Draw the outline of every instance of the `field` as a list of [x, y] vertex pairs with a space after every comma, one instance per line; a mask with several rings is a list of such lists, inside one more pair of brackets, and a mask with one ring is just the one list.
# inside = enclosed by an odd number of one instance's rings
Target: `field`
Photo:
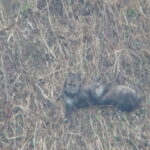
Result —
[[[0, 150], [150, 150], [150, 0], [1, 0], [0, 3]], [[110, 106], [92, 106], [88, 108], [78, 109], [74, 109], [71, 119], [68, 123], [63, 123], [64, 115], [64, 103], [60, 97], [63, 87], [64, 82], [68, 72], [79, 72], [82, 77], [83, 84], [88, 85], [95, 77], [100, 77], [106, 82], [111, 82], [117, 84], [124, 84], [134, 88], [138, 93], [142, 99], [140, 107], [133, 112], [129, 113], [120, 112]]]

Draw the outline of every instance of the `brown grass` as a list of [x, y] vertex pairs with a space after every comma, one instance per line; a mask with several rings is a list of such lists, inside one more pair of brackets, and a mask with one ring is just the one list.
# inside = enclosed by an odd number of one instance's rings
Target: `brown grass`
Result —
[[[150, 87], [150, 5], [149, 0], [51, 0], [1, 0], [0, 3], [0, 149], [5, 150], [83, 150], [119, 150], [121, 149], [146, 150], [150, 149]], [[69, 123], [63, 124], [64, 110], [64, 106], [62, 101], [57, 100], [61, 93], [65, 77], [69, 71], [80, 72], [85, 84], [89, 83], [94, 78], [99, 76], [106, 82], [112, 81], [121, 84], [126, 84], [135, 88], [143, 98], [141, 107], [134, 112], [128, 113], [117, 112], [114, 108], [103, 107], [92, 107], [83, 109], [75, 110]]]

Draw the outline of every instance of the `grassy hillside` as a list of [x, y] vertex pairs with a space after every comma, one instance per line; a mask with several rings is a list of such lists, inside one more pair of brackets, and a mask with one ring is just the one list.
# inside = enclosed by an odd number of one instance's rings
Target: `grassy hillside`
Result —
[[[0, 3], [0, 149], [5, 150], [103, 150], [146, 150], [150, 149], [150, 0], [1, 0]], [[75, 110], [69, 123], [63, 124], [64, 112], [64, 105], [62, 99], [58, 100], [62, 90], [65, 79], [69, 71], [81, 73], [83, 83], [86, 85], [91, 82], [93, 78], [100, 76], [104, 81], [128, 85], [136, 89], [142, 98], [142, 106], [132, 113], [117, 112], [115, 108], [94, 106], [87, 108]]]

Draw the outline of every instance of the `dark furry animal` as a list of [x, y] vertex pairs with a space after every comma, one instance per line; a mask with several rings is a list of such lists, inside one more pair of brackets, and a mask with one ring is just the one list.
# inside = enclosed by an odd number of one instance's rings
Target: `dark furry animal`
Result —
[[119, 110], [124, 111], [131, 111], [138, 107], [139, 103], [140, 103], [140, 99], [139, 99], [135, 90], [127, 86], [123, 85], [119, 85], [105, 84], [99, 79], [95, 81], [94, 82], [94, 83], [86, 88], [82, 85], [80, 73], [69, 73], [65, 81], [63, 90], [62, 97], [64, 101], [65, 105], [65, 117], [64, 122], [66, 122], [68, 121], [70, 117], [74, 107], [79, 108], [87, 107], [91, 105], [112, 105], [118, 108]]
[[63, 92], [62, 96], [63, 94], [63, 99], [65, 103], [65, 118], [64, 122], [67, 122], [69, 119], [71, 115], [71, 113], [74, 107], [78, 108], [87, 107], [90, 105], [91, 101], [90, 89], [86, 88], [83, 87], [81, 83], [81, 77], [79, 73], [69, 73], [64, 84]]
[[92, 88], [91, 89], [90, 94], [91, 92], [91, 97], [93, 97], [97, 103], [97, 104], [104, 105], [112, 105], [118, 108], [119, 110], [124, 111], [128, 111], [128, 112], [132, 111], [139, 106], [140, 100], [140, 99], [137, 95], [136, 91], [133, 89], [129, 87], [124, 85], [120, 85], [104, 84], [103, 83], [100, 79], [99, 79], [95, 81]]

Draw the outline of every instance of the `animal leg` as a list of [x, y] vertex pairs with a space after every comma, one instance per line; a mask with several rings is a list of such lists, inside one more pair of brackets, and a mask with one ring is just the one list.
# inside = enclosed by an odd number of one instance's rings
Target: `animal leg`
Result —
[[66, 103], [65, 106], [65, 117], [64, 121], [65, 123], [68, 122], [71, 116], [71, 115], [73, 108], [73, 104], [70, 104]]

